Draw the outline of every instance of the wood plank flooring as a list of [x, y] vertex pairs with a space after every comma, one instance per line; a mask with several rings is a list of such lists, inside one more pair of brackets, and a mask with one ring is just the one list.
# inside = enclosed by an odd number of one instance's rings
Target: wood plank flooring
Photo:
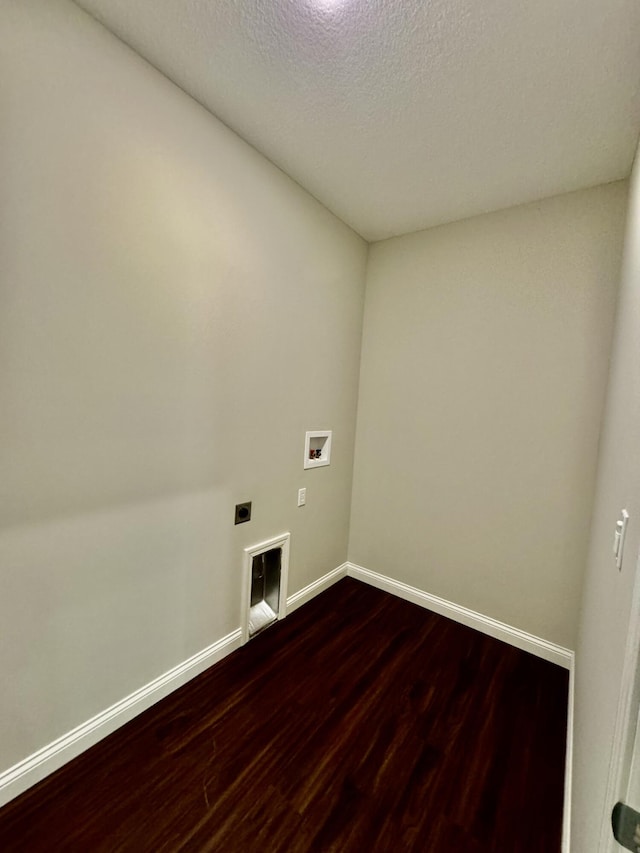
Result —
[[555, 853], [560, 850], [568, 674], [556, 666], [351, 579], [345, 579], [0, 810], [0, 851], [85, 851], [271, 853], [392, 851], [396, 853]]

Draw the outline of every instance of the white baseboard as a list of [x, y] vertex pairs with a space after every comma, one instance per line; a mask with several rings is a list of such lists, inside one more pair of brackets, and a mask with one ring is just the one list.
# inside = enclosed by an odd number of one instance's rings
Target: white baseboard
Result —
[[[87, 749], [242, 645], [242, 632], [240, 627], [97, 715], [0, 774], [0, 807], [4, 805]], [[336, 568], [287, 598], [287, 612], [292, 612], [347, 575], [445, 616], [571, 670], [567, 752], [567, 774], [565, 780], [565, 803], [570, 804], [571, 764], [571, 752], [573, 733], [573, 652], [460, 606], [393, 579], [348, 562]], [[563, 830], [563, 853], [568, 853], [568, 811], [565, 811]]]
[[0, 806], [4, 805], [139, 714], [241, 646], [241, 630], [237, 629], [221, 639], [160, 676], [92, 718], [0, 774]]
[[347, 568], [348, 564], [345, 563], [324, 575], [318, 579], [287, 598], [287, 613], [291, 613], [317, 595], [322, 592], [347, 575]]
[[574, 703], [575, 681], [575, 659], [573, 653], [569, 672], [569, 687], [567, 717], [566, 753], [565, 766], [564, 803], [562, 833], [562, 853], [571, 853], [570, 840], [571, 820], [572, 776], [574, 729]]
[[349, 562], [347, 562], [347, 575], [411, 602], [512, 645], [570, 670], [574, 653], [570, 650], [466, 608], [388, 577]]
[[567, 729], [562, 836], [562, 853], [570, 853], [570, 835], [574, 722], [574, 675], [575, 653], [570, 650], [471, 610], [388, 577], [349, 562], [346, 565], [346, 574], [350, 577], [359, 580], [463, 624], [558, 665], [569, 670], [569, 687], [567, 721]]
[[[101, 740], [206, 669], [221, 660], [242, 645], [242, 630], [239, 628], [149, 683], [0, 774], [0, 808], [4, 805]], [[287, 612], [292, 612], [346, 575], [347, 567], [346, 562], [287, 598], [286, 606]]]

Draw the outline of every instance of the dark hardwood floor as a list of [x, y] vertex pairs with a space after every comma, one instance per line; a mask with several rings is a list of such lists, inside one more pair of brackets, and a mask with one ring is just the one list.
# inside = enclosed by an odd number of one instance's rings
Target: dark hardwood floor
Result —
[[429, 853], [555, 853], [560, 850], [568, 674], [558, 667], [353, 580], [345, 579], [0, 810], [0, 851], [223, 851], [227, 853], [410, 851]]

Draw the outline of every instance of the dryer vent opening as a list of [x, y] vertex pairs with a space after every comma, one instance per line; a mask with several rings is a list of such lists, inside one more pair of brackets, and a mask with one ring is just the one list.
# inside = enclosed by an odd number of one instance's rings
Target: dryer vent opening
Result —
[[242, 626], [244, 643], [286, 615], [286, 606], [289, 551], [289, 532], [245, 549], [244, 586], [242, 608], [243, 617]]
[[253, 636], [274, 622], [278, 617], [280, 593], [282, 554], [282, 548], [276, 547], [253, 557], [252, 562], [249, 619], [249, 637]]

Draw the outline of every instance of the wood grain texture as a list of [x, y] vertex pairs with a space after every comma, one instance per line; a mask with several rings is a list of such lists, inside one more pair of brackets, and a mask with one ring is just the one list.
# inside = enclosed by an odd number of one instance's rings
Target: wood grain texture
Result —
[[568, 678], [566, 670], [348, 577], [0, 810], [0, 849], [6, 851], [224, 851], [228, 853], [319, 851], [416, 851], [434, 853], [553, 853], [560, 850]]

